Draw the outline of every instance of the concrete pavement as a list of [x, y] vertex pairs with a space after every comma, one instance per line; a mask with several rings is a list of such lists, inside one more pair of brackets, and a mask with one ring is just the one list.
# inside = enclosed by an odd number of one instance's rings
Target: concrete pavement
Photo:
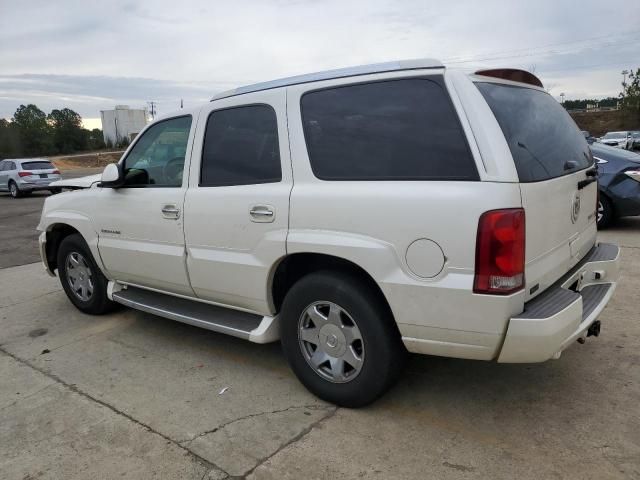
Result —
[[131, 310], [122, 310], [100, 318], [82, 315], [69, 304], [56, 279], [47, 277], [39, 264], [0, 269], [0, 470], [2, 479], [49, 478], [208, 478], [245, 477], [258, 479], [341, 478], [419, 479], [520, 478], [632, 479], [640, 477], [640, 325], [636, 298], [640, 285], [640, 219], [630, 219], [601, 236], [618, 240], [623, 247], [623, 279], [612, 301], [602, 315], [603, 330], [600, 338], [569, 348], [559, 360], [535, 365], [509, 365], [429, 357], [413, 356], [397, 387], [375, 404], [362, 410], [337, 409], [315, 398], [300, 385], [289, 370], [277, 344], [257, 345]]

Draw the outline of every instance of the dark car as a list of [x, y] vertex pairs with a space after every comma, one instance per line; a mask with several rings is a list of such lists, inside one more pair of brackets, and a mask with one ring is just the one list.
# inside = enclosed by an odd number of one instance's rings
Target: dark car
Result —
[[591, 149], [598, 166], [598, 177], [600, 193], [597, 216], [598, 228], [604, 228], [615, 219], [620, 217], [640, 215], [640, 155], [635, 153], [593, 142]]

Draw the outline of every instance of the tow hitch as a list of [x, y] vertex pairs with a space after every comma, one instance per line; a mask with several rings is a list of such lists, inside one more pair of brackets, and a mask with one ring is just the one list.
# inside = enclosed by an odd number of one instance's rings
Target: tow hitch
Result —
[[601, 327], [601, 321], [597, 320], [591, 324], [588, 329], [587, 333], [587, 337], [592, 336], [599, 336], [600, 331]]

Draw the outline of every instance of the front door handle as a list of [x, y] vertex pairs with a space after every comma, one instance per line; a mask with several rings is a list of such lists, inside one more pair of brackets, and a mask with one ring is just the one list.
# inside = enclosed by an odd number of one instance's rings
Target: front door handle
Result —
[[167, 204], [162, 207], [161, 211], [163, 215], [164, 218], [171, 219], [179, 219], [180, 217], [180, 209], [174, 204]]
[[259, 222], [268, 223], [273, 222], [275, 217], [275, 213], [273, 207], [266, 205], [258, 205], [251, 207], [249, 212], [253, 222]]

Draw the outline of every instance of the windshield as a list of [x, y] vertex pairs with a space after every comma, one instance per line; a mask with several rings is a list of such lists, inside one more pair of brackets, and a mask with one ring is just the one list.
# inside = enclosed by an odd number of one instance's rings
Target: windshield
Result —
[[626, 132], [608, 132], [604, 137], [605, 139], [616, 138], [621, 138], [626, 136], [625, 133]]
[[503, 132], [509, 146], [521, 182], [536, 182], [558, 177], [589, 167], [593, 162], [587, 141], [567, 112], [553, 97], [543, 91], [531, 88], [492, 83], [476, 83], [478, 88], [491, 108]]
[[22, 162], [22, 168], [26, 170], [35, 170], [50, 169], [54, 169], [55, 167], [48, 161], [32, 161], [30, 162]]

